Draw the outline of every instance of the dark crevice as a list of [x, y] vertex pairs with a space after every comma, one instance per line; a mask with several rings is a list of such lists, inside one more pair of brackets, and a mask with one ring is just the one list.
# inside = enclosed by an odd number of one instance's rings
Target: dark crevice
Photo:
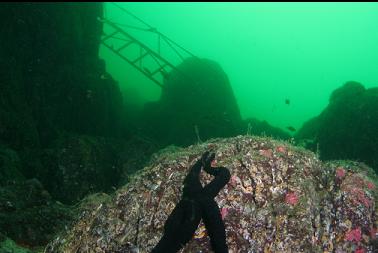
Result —
[[241, 151], [241, 146], [239, 142], [237, 142], [235, 146], [236, 148], [237, 153], [240, 153]]
[[316, 226], [315, 217], [316, 213], [314, 211], [314, 215], [311, 219], [311, 222], [313, 230], [313, 237], [316, 238], [317, 238], [316, 235], [317, 227]]
[[139, 229], [140, 225], [141, 215], [139, 215], [137, 221], [136, 233], [135, 236], [134, 245], [138, 245], [138, 243]]

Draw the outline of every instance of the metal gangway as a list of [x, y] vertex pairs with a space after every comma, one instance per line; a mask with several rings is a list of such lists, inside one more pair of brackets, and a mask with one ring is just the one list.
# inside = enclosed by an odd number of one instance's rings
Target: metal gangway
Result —
[[[112, 52], [132, 66], [156, 84], [163, 88], [164, 86], [164, 81], [172, 70], [174, 70], [184, 75], [176, 66], [168, 55], [177, 57], [182, 62], [185, 58], [192, 57], [198, 58], [197, 57], [174, 41], [123, 7], [116, 3], [108, 3], [120, 10], [126, 17], [134, 19], [138, 25], [131, 25], [113, 21], [107, 18], [105, 14], [103, 18], [97, 18], [103, 25], [103, 35], [101, 39], [101, 43]], [[138, 38], [131, 34], [130, 30], [137, 30], [142, 32], [151, 34], [155, 41], [155, 46], [153, 47], [144, 43]], [[163, 53], [162, 46], [171, 52], [164, 51]]]

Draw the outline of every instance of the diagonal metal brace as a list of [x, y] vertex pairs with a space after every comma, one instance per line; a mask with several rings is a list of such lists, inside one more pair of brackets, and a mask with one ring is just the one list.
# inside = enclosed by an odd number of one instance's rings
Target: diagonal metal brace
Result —
[[[137, 39], [121, 28], [120, 28], [118, 24], [110, 21], [106, 19], [98, 19], [107, 28], [114, 31], [102, 38], [101, 43], [110, 50], [121, 58], [127, 62], [152, 81], [164, 89], [164, 81], [168, 73], [174, 70], [180, 73], [185, 76], [189, 79], [192, 79], [180, 70], [166, 59], [158, 53], [155, 52], [146, 45]], [[133, 59], [125, 49], [132, 45], [138, 49], [139, 49], [140, 54], [137, 58]], [[112, 42], [112, 39], [125, 41], [125, 43], [117, 48], [115, 48]], [[144, 65], [145, 61], [149, 58], [150, 60], [148, 67]]]

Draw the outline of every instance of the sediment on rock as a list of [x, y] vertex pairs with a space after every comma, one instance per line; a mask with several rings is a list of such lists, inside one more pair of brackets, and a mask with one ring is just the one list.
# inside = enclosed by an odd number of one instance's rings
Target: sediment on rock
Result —
[[[350, 162], [321, 163], [315, 154], [282, 141], [252, 136], [239, 136], [234, 138], [211, 140], [205, 143], [175, 150], [162, 151], [146, 168], [134, 175], [130, 182], [116, 192], [110, 201], [98, 205], [90, 211], [86, 212], [72, 228], [49, 244], [45, 252], [84, 252], [88, 249], [98, 252], [120, 252], [125, 249], [127, 242], [137, 242], [141, 252], [148, 252], [155, 246], [162, 235], [164, 222], [179, 200], [182, 188], [182, 182], [191, 165], [200, 157], [205, 150], [212, 149], [216, 152], [216, 165], [228, 167], [232, 175], [230, 181], [216, 198], [224, 220], [230, 252], [322, 252], [326, 251], [353, 252], [359, 249], [373, 253], [372, 241], [375, 237], [376, 226], [375, 199], [375, 178], [365, 173], [362, 165]], [[210, 241], [201, 222], [192, 241], [186, 245], [182, 252], [210, 251]], [[202, 175], [201, 180], [205, 183], [211, 181], [211, 176]]]

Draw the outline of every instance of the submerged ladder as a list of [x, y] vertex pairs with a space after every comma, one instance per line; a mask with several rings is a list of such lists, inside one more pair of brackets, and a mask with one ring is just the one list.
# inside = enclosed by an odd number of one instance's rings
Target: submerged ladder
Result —
[[[164, 88], [164, 81], [172, 70], [175, 70], [185, 76], [187, 75], [181, 72], [175, 65], [168, 60], [168, 57], [163, 57], [161, 48], [164, 43], [167, 48], [182, 61], [187, 57], [197, 57], [169, 38], [161, 33], [155, 28], [151, 26], [122, 7], [115, 3], [111, 3], [128, 15], [135, 19], [145, 27], [145, 28], [117, 23], [105, 18], [97, 18], [103, 25], [103, 35], [101, 39], [101, 43], [112, 52], [131, 65], [149, 79], [162, 88]], [[157, 48], [154, 50], [126, 31], [126, 28], [135, 29], [153, 34], [157, 36]], [[133, 55], [131, 54], [129, 49], [132, 47]], [[135, 57], [135, 52], [139, 53]], [[188, 75], [187, 78], [191, 79]]]

